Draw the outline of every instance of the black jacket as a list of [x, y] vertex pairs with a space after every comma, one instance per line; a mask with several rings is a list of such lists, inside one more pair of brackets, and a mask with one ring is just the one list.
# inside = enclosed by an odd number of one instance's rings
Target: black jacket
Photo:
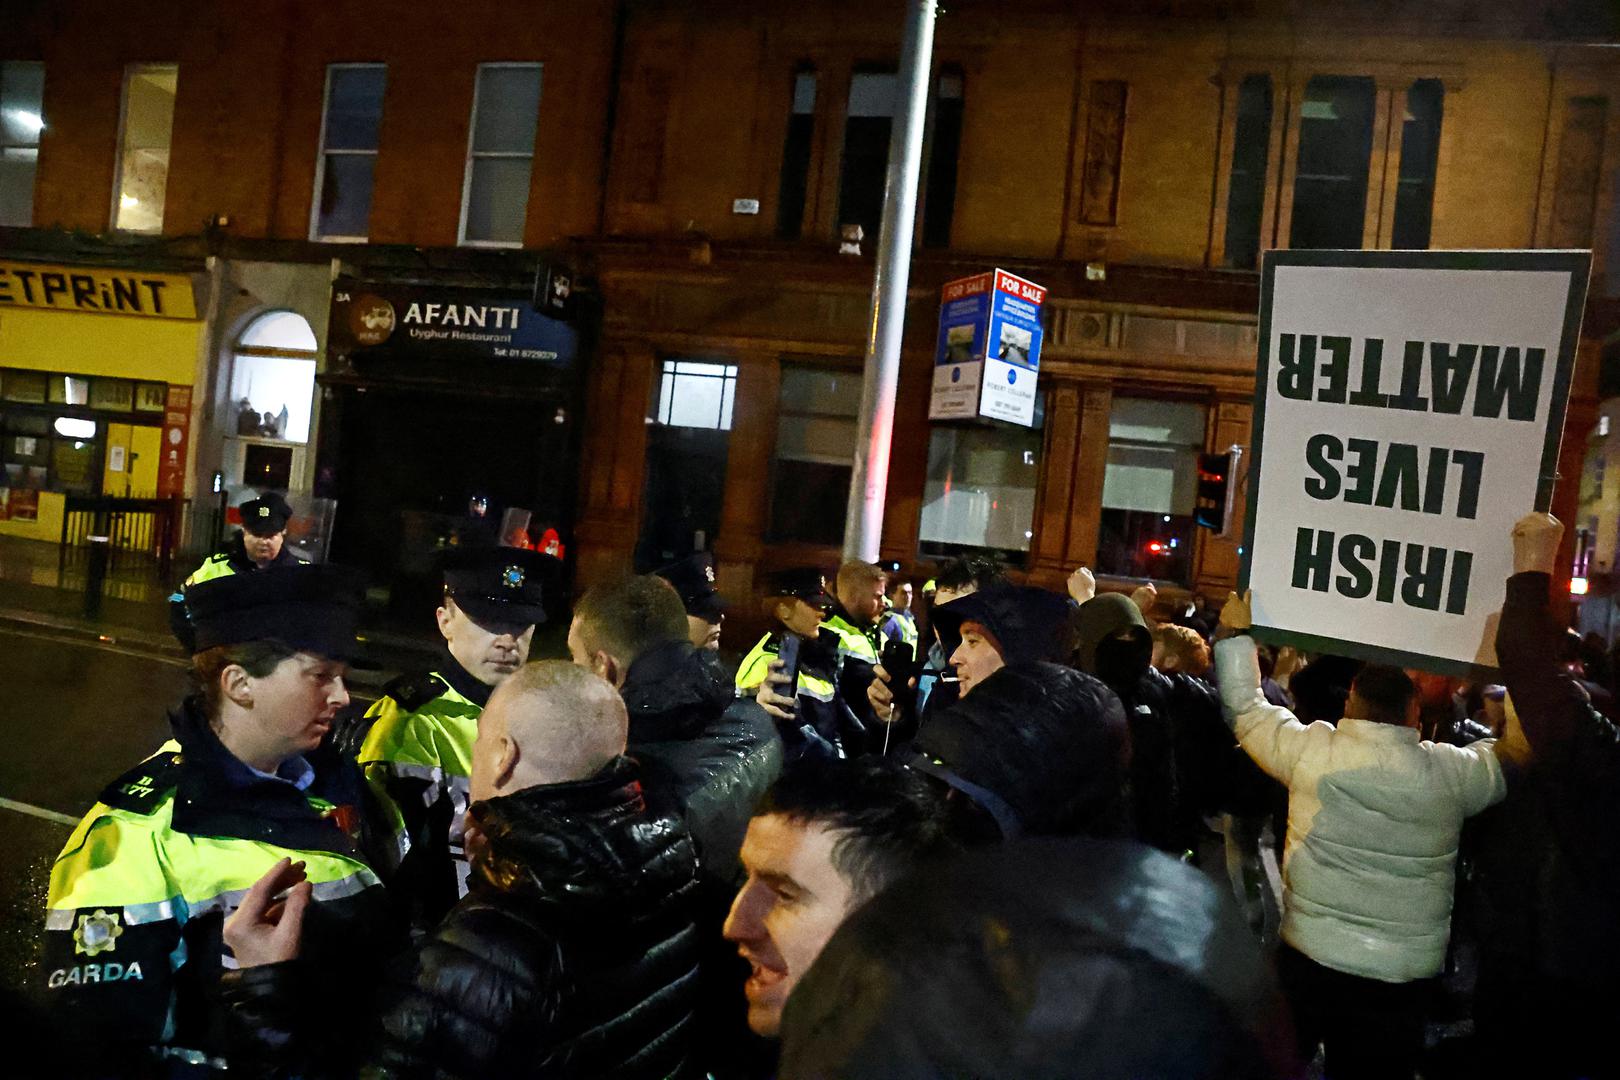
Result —
[[682, 823], [648, 808], [634, 761], [621, 756], [591, 780], [533, 788], [473, 805], [471, 815], [488, 843], [473, 856], [473, 887], [419, 951], [384, 1012], [382, 1041], [364, 1075], [382, 1077], [443, 1077], [660, 1078], [693, 1075], [693, 1014], [697, 1001], [697, 938], [691, 918], [697, 863]]
[[628, 753], [643, 763], [650, 798], [678, 808], [684, 816], [701, 857], [705, 877], [736, 885], [740, 879], [738, 855], [752, 810], [782, 769], [782, 744], [769, 715], [752, 699], [739, 699], [712, 651], [695, 649], [687, 642], [671, 642], [651, 648], [631, 665], [621, 692], [629, 713]]
[[781, 1080], [935, 1080], [946, 1076], [1010, 1080], [1258, 1080], [1292, 1074], [1288, 1025], [1262, 953], [1227, 897], [1202, 873], [1132, 842], [1040, 839], [995, 846], [925, 867], [891, 885], [846, 919], [796, 988], [783, 1011]]

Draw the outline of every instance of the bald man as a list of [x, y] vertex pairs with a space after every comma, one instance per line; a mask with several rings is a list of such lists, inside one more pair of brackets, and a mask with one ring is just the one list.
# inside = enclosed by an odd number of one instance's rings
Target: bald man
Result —
[[[635, 760], [624, 755], [629, 716], [616, 687], [584, 668], [557, 660], [526, 665], [496, 688], [483, 712], [473, 753], [468, 837], [472, 887], [418, 952], [387, 1000], [372, 1067], [382, 1075], [559, 1076], [536, 1063], [567, 1062], [567, 1076], [687, 1076], [692, 1062], [698, 943], [690, 912], [698, 864], [683, 822], [648, 807]], [[295, 885], [296, 869], [244, 903], [226, 934], [243, 970], [234, 983], [260, 979], [256, 963], [284, 969], [295, 963], [297, 932], [281, 925], [302, 905], [269, 906], [270, 897]], [[265, 993], [248, 985], [236, 998], [262, 1030]]]

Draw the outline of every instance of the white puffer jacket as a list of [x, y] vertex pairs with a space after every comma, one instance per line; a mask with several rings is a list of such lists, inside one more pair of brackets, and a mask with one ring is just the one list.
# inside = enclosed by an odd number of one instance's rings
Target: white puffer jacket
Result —
[[1490, 739], [1463, 748], [1420, 741], [1417, 730], [1360, 719], [1304, 725], [1286, 709], [1268, 704], [1262, 695], [1254, 641], [1243, 635], [1216, 643], [1216, 662], [1225, 713], [1246, 753], [1265, 771], [1289, 788], [1288, 826], [1284, 858], [1283, 940], [1320, 964], [1350, 974], [1396, 983], [1434, 976], [1442, 969], [1449, 933], [1459, 836], [1464, 820], [1504, 798], [1506, 782]]

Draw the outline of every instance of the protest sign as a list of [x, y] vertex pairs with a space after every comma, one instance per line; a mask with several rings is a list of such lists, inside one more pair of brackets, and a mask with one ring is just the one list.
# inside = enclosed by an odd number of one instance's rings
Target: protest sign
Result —
[[1519, 516], [1550, 504], [1589, 267], [1588, 252], [1398, 252], [1280, 251], [1266, 253], [1263, 270], [1256, 402], [1241, 587], [1253, 589], [1256, 634], [1311, 649], [1461, 675], [1495, 654], [1481, 651], [1512, 570], [1510, 530]]

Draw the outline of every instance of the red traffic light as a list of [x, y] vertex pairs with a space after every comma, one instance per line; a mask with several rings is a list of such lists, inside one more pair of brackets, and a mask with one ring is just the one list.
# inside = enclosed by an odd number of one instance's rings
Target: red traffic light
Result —
[[1161, 542], [1156, 540], [1148, 543], [1147, 548], [1148, 552], [1152, 554], [1161, 554], [1168, 550], [1167, 546]]

